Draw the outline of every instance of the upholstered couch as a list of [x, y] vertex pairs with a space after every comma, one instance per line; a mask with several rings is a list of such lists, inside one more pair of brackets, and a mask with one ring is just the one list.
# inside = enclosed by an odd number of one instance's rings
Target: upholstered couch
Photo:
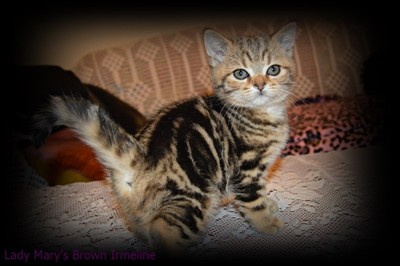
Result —
[[[206, 232], [199, 242], [188, 250], [193, 258], [282, 258], [341, 258], [348, 255], [355, 257], [374, 248], [378, 221], [374, 210], [375, 198], [370, 192], [375, 183], [370, 181], [376, 177], [375, 167], [364, 167], [371, 165], [371, 157], [381, 154], [383, 134], [382, 100], [365, 93], [362, 75], [362, 70], [372, 52], [366, 29], [356, 21], [303, 19], [298, 22], [298, 29], [295, 50], [298, 74], [294, 88], [294, 95], [290, 109], [291, 133], [288, 144], [276, 169], [268, 178], [268, 195], [279, 203], [278, 215], [285, 221], [285, 228], [275, 235], [260, 234], [250, 227], [231, 205], [221, 207], [213, 218]], [[80, 60], [72, 70], [81, 81], [103, 88], [136, 108], [148, 118], [164, 104], [198, 95], [212, 95], [209, 69], [202, 39], [203, 28], [192, 28], [187, 30], [137, 41], [89, 53]], [[15, 162], [20, 186], [24, 218], [15, 225], [23, 232], [20, 248], [28, 245], [37, 249], [64, 250], [68, 255], [65, 260], [72, 260], [73, 249], [82, 252], [106, 252], [109, 259], [112, 251], [148, 251], [148, 247], [134, 237], [124, 222], [110, 189], [104, 181], [79, 182], [61, 186], [50, 186], [22, 159]], [[237, 25], [210, 25], [215, 29], [227, 35], [267, 32], [272, 33], [287, 22], [286, 18], [279, 18], [266, 21]]]

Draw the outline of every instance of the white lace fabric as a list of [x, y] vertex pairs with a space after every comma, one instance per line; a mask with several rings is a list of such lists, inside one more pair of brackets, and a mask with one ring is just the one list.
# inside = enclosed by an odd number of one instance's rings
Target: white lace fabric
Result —
[[[240, 215], [233, 206], [229, 205], [217, 210], [206, 231], [197, 244], [188, 249], [192, 257], [231, 256], [235, 257], [246, 256], [256, 256], [295, 254], [309, 255], [318, 254], [339, 254], [358, 250], [374, 239], [374, 230], [375, 225], [373, 203], [370, 192], [373, 188], [369, 177], [371, 172], [366, 165], [370, 165], [370, 154], [376, 154], [379, 149], [374, 147], [359, 149], [287, 157], [283, 159], [281, 166], [269, 181], [268, 185], [269, 197], [276, 200], [279, 206], [277, 214], [285, 223], [283, 230], [273, 235], [263, 234], [254, 230]], [[149, 250], [144, 244], [134, 237], [122, 218], [121, 213], [106, 182], [98, 181], [86, 183], [76, 183], [62, 186], [31, 188], [26, 191], [23, 208], [25, 218], [18, 226], [26, 232], [24, 238], [34, 246], [44, 248], [87, 251], [144, 251]]]

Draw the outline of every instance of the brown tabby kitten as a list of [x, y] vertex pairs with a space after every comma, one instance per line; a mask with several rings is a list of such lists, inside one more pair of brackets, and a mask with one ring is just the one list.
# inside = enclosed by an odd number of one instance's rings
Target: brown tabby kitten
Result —
[[233, 197], [240, 211], [257, 230], [267, 233], [276, 233], [284, 224], [274, 214], [277, 210], [277, 203], [267, 198], [266, 181], [265, 177], [269, 168], [284, 148], [289, 130], [285, 105], [294, 77], [295, 68], [293, 53], [296, 25], [292, 22], [272, 36], [241, 37], [230, 41], [213, 30], [206, 30], [204, 37], [206, 50], [210, 60], [215, 96], [188, 100], [165, 107], [135, 136], [129, 135], [120, 127], [98, 106], [84, 99], [68, 97], [53, 97], [49, 108], [36, 116], [39, 143], [41, 135], [54, 125], [65, 125], [75, 130], [84, 141], [92, 147], [108, 171], [109, 179], [118, 201], [137, 236], [146, 241], [152, 247], [170, 251], [178, 251], [195, 241], [202, 234], [222, 195]]

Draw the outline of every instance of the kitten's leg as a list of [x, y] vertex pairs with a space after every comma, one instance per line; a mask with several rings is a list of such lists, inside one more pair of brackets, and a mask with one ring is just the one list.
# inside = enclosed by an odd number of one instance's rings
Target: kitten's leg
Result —
[[[183, 257], [185, 248], [191, 243], [187, 239], [183, 239], [181, 232], [181, 227], [164, 218], [157, 218], [151, 223], [149, 243], [151, 247], [164, 255], [169, 256], [176, 256]], [[191, 241], [194, 241], [193, 237]]]
[[209, 218], [210, 208], [211, 210], [210, 203], [202, 206], [195, 198], [187, 201], [168, 199], [169, 204], [160, 208], [158, 214], [149, 224], [149, 243], [151, 247], [164, 253], [164, 254], [176, 256], [183, 256], [186, 248], [190, 245], [196, 242], [204, 231]]
[[266, 183], [264, 179], [259, 179], [255, 181], [249, 182], [242, 181], [236, 188], [235, 195], [236, 195], [235, 200], [236, 204], [239, 206], [239, 210], [249, 221], [257, 230], [262, 232], [269, 233], [275, 233], [280, 230], [283, 226], [283, 222], [279, 218], [274, 216], [274, 214], [278, 209], [277, 205], [275, 201], [267, 197], [266, 187]]

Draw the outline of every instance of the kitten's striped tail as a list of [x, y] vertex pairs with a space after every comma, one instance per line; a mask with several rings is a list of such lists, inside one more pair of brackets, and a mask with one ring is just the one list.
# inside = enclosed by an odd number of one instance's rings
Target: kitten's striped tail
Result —
[[100, 162], [106, 168], [108, 176], [128, 176], [132, 179], [132, 163], [138, 158], [137, 154], [140, 150], [136, 139], [115, 123], [104, 110], [97, 105], [85, 99], [65, 96], [57, 96], [51, 98], [49, 106], [37, 113], [34, 117], [34, 143], [39, 146], [50, 133], [53, 127], [58, 126], [65, 126], [71, 129], [78, 134], [79, 138], [91, 147], [94, 151]]

